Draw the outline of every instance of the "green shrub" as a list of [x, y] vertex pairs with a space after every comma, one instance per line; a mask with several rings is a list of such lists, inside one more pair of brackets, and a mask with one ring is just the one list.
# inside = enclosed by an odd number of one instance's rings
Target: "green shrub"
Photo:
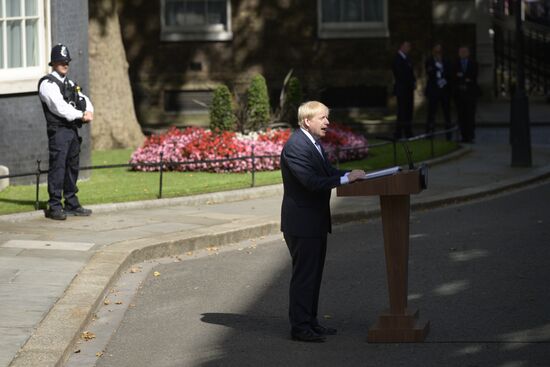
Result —
[[247, 90], [247, 129], [255, 131], [266, 128], [269, 123], [270, 117], [270, 108], [268, 92], [265, 78], [261, 75], [257, 75], [252, 78], [250, 85]]
[[233, 112], [232, 105], [232, 100], [231, 93], [226, 85], [221, 85], [214, 89], [212, 103], [210, 109], [210, 129], [213, 131], [217, 130], [222, 131], [234, 130], [236, 117]]
[[296, 127], [298, 123], [297, 118], [297, 112], [298, 108], [303, 101], [302, 87], [300, 82], [297, 77], [291, 77], [286, 87], [286, 91], [283, 106], [283, 111], [282, 118], [287, 122]]

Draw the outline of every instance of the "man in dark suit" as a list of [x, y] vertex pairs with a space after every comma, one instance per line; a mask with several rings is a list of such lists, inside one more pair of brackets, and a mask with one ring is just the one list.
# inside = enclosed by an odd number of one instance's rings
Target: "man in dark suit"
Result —
[[[435, 118], [438, 106], [441, 105], [443, 112], [445, 123], [445, 129], [451, 129], [450, 102], [450, 94], [451, 68], [449, 63], [443, 58], [442, 47], [439, 43], [432, 48], [432, 56], [428, 58], [425, 64], [425, 68], [427, 76], [427, 81], [425, 93], [428, 103], [428, 111], [426, 125], [426, 133], [433, 133], [435, 129]], [[447, 140], [451, 140], [452, 134], [447, 133]]]
[[455, 64], [453, 73], [454, 77], [453, 82], [458, 121], [461, 132], [462, 141], [469, 143], [473, 142], [475, 138], [475, 118], [477, 102], [479, 91], [477, 82], [478, 66], [476, 62], [470, 58], [470, 51], [468, 47], [463, 46], [459, 48], [459, 58]]
[[292, 275], [289, 296], [289, 313], [292, 339], [307, 342], [324, 342], [326, 335], [335, 335], [337, 330], [320, 325], [317, 318], [318, 301], [327, 245], [327, 233], [331, 233], [330, 198], [332, 189], [340, 185], [355, 181], [366, 174], [363, 170], [355, 170], [348, 172], [339, 170], [331, 166], [325, 153], [318, 140], [324, 136], [329, 125], [328, 108], [320, 102], [310, 101], [301, 105], [298, 110], [299, 129], [294, 132], [285, 145], [281, 154], [281, 168], [284, 190], [281, 215], [281, 229], [292, 258]]
[[395, 139], [400, 139], [403, 134], [408, 138], [412, 136], [412, 124], [414, 101], [414, 91], [416, 87], [416, 79], [414, 73], [413, 66], [409, 56], [411, 48], [411, 43], [405, 40], [401, 45], [395, 56], [392, 67], [395, 82], [394, 87], [394, 94], [397, 99], [397, 116], [396, 127], [394, 135]]

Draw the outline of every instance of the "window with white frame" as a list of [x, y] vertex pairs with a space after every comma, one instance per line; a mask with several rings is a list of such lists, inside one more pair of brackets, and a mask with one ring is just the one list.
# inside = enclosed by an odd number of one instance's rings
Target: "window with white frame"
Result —
[[161, 38], [164, 41], [193, 41], [197, 40], [210, 41], [223, 41], [232, 39], [231, 24], [231, 7], [230, 0], [161, 0], [161, 27], [162, 25]]
[[47, 70], [46, 51], [46, 35], [44, 11], [45, 0], [0, 0], [0, 94], [28, 92], [37, 90], [36, 84], [39, 79]]
[[389, 36], [387, 21], [387, 0], [318, 0], [318, 34], [319, 38], [356, 38], [385, 37]]

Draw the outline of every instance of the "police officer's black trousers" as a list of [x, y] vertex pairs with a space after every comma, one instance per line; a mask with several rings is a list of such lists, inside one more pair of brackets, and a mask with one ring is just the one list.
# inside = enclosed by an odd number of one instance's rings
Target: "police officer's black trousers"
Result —
[[49, 198], [48, 205], [51, 210], [60, 210], [63, 208], [61, 202], [63, 196], [66, 209], [74, 209], [80, 206], [78, 199], [76, 195], [78, 191], [76, 184], [78, 178], [79, 168], [80, 140], [76, 129], [58, 126], [60, 127], [48, 128], [49, 167], [48, 180], [48, 188]]
[[289, 315], [291, 327], [293, 332], [299, 332], [318, 325], [318, 321], [317, 317], [319, 296], [324, 266], [327, 247], [327, 235], [316, 238], [309, 238], [297, 237], [284, 234], [285, 241], [289, 249], [292, 259], [292, 276], [290, 284], [289, 301]]

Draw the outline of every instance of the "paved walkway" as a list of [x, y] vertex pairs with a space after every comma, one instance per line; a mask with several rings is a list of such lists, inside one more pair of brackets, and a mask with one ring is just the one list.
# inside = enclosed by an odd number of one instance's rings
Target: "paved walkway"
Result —
[[[94, 215], [87, 218], [71, 218], [62, 222], [47, 220], [39, 212], [0, 217], [0, 366], [53, 366], [67, 357], [81, 330], [118, 275], [132, 264], [149, 259], [181, 254], [195, 249], [222, 245], [277, 232], [282, 189], [279, 185], [268, 187], [183, 198], [124, 204], [94, 206]], [[478, 144], [467, 147], [454, 159], [442, 164], [433, 161], [429, 176], [429, 189], [412, 199], [413, 208], [430, 207], [473, 198], [509, 189], [550, 176], [550, 146], [542, 145], [533, 146], [533, 168], [511, 168], [509, 146], [491, 140], [492, 133], [479, 132]], [[340, 223], [375, 215], [379, 212], [377, 198], [350, 199], [333, 197], [332, 207], [334, 220]]]

